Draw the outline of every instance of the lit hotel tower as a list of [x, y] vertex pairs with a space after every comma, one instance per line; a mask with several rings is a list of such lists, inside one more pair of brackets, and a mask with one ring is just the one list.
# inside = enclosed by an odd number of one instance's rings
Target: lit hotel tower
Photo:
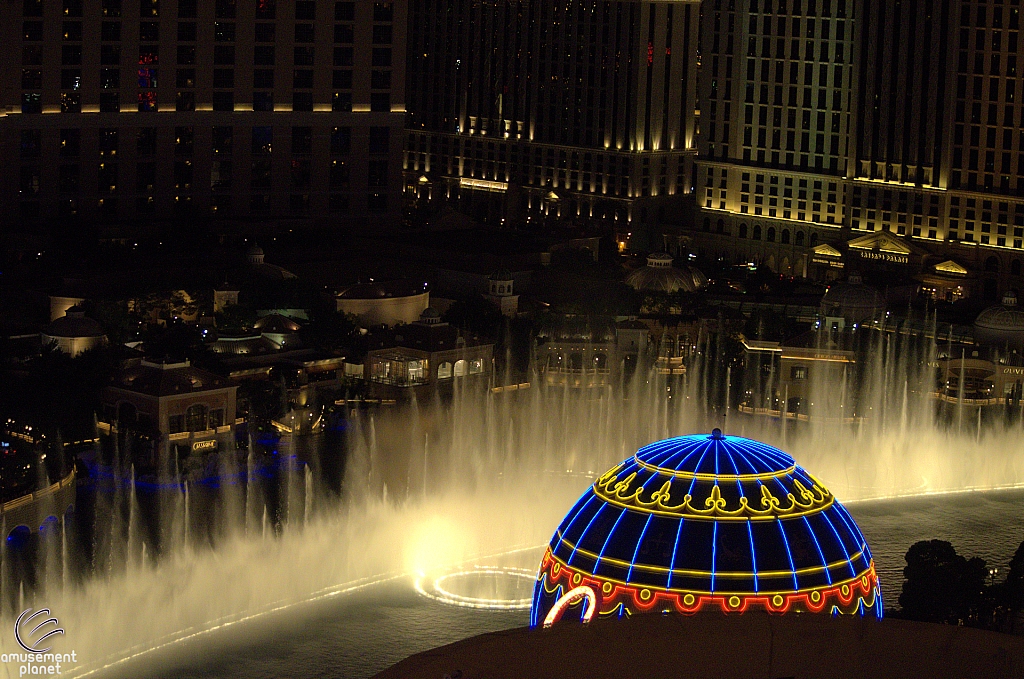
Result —
[[689, 192], [695, 141], [696, 48], [700, 3], [688, 1], [572, 0], [562, 3], [539, 0], [412, 0], [410, 10], [408, 106], [410, 114], [405, 163], [406, 191], [423, 199], [459, 199], [465, 209], [479, 216], [513, 215], [513, 220], [532, 215], [591, 218], [623, 228], [635, 220], [644, 221], [648, 210], [662, 198]]
[[333, 225], [350, 221], [365, 228], [369, 212], [376, 223], [401, 215], [401, 154], [404, 114], [406, 4], [360, 0], [5, 0], [0, 6], [0, 220], [56, 229], [80, 220], [128, 224], [127, 235], [167, 216], [255, 219], [287, 217]]
[[1020, 40], [1020, 1], [912, 0], [896, 3], [883, 0], [709, 0], [703, 5], [700, 154], [695, 191], [698, 208], [697, 238], [705, 248], [724, 255], [771, 258], [777, 270], [800, 275], [815, 243], [839, 244], [884, 233], [901, 241], [910, 253], [907, 261], [928, 267], [947, 259], [978, 276], [981, 293], [994, 300], [1003, 289], [1020, 289], [1024, 241], [1024, 137], [1021, 112], [1024, 41]]
[[751, 238], [751, 217], [770, 217], [759, 231], [764, 239], [791, 239], [799, 232], [801, 241], [839, 230], [844, 222], [845, 178], [849, 173], [854, 131], [852, 85], [855, 68], [853, 0], [709, 0], [705, 5], [702, 37], [700, 161], [697, 174], [696, 201], [711, 231]]
[[1024, 43], [1019, 38], [1020, 2], [971, 1], [886, 3], [872, 0], [865, 9], [867, 18], [860, 77], [858, 155], [851, 200], [851, 225], [855, 231], [885, 230], [918, 238], [932, 250], [940, 251], [982, 272], [985, 296], [996, 298], [997, 288], [1020, 287], [1022, 241], [1024, 234], [1024, 140], [1020, 107], [1024, 89], [1019, 68], [1024, 68]]

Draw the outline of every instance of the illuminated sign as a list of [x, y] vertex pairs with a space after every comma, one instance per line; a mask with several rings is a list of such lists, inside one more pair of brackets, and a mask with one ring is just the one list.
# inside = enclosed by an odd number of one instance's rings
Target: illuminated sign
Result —
[[836, 268], [844, 268], [844, 262], [838, 261], [816, 257], [813, 257], [811, 261], [814, 264], [824, 264]]
[[494, 192], [505, 192], [508, 188], [508, 183], [504, 182], [469, 178], [463, 177], [459, 179], [461, 188], [473, 189]]
[[1020, 367], [1004, 367], [1002, 371], [1004, 375], [1024, 375], [1024, 368]]
[[883, 252], [867, 251], [861, 251], [860, 256], [865, 259], [876, 260], [901, 264], [905, 264], [909, 263], [909, 259], [907, 255]]
[[195, 441], [192, 445], [192, 451], [196, 452], [203, 451], [215, 451], [218, 447], [218, 443], [216, 439], [208, 439], [210, 440]]

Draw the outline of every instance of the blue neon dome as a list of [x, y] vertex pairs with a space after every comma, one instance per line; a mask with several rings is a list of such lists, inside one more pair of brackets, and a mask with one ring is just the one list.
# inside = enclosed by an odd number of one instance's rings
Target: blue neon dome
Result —
[[857, 614], [881, 617], [883, 608], [876, 573], [869, 546], [850, 514], [817, 479], [796, 464], [789, 454], [754, 440], [715, 433], [684, 436], [649, 444], [599, 478], [580, 498], [558, 528], [545, 555], [535, 592], [532, 625], [568, 618], [588, 620], [593, 614], [620, 615], [645, 611], [690, 613], [709, 608], [734, 613], [757, 607], [775, 613], [795, 611]]

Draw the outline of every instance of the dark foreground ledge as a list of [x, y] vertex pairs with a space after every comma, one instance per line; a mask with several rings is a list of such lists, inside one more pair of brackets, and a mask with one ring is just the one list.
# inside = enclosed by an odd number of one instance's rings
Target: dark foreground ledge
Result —
[[643, 615], [621, 620], [599, 620], [587, 625], [565, 623], [540, 631], [523, 628], [485, 634], [415, 655], [378, 674], [375, 679], [442, 679], [459, 671], [462, 679], [656, 679], [674, 677], [693, 679], [860, 679], [875, 678], [1024, 679], [1024, 638], [968, 628], [905, 621], [823, 617], [808, 615], [774, 616], [750, 613], [736, 616], [706, 615]]

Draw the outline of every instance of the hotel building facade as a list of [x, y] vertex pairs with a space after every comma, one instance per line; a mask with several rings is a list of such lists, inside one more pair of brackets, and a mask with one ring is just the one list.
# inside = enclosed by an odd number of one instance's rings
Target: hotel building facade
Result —
[[239, 219], [296, 217], [334, 225], [356, 220], [398, 220], [401, 214], [401, 162], [404, 116], [406, 4], [400, 2], [235, 0], [11, 0], [0, 4], [0, 74], [0, 146], [5, 162], [0, 177], [0, 218], [10, 224], [68, 224], [80, 220], [128, 224], [200, 215]]
[[977, 275], [973, 291], [994, 299], [1003, 289], [1020, 288], [1024, 241], [1024, 151], [1019, 68], [1024, 67], [1024, 46], [1019, 39], [1020, 1], [925, 0], [891, 3], [880, 0], [705, 0], [703, 7], [700, 135], [695, 195], [698, 209], [694, 238], [698, 247], [711, 254], [766, 262], [781, 273], [807, 275], [813, 263], [843, 265], [829, 260], [839, 253], [848, 268], [886, 267], [893, 273], [934, 274], [963, 269]]
[[[404, 165], [407, 194], [422, 201], [455, 199], [474, 216], [502, 216], [516, 222], [536, 215], [603, 222], [623, 227], [634, 219], [646, 219], [646, 210], [660, 198], [689, 193], [696, 145], [695, 126], [699, 1], [595, 0], [561, 4], [532, 0], [480, 3], [469, 0], [411, 0], [408, 60], [410, 121]], [[477, 206], [490, 206], [492, 212], [478, 212]]]

